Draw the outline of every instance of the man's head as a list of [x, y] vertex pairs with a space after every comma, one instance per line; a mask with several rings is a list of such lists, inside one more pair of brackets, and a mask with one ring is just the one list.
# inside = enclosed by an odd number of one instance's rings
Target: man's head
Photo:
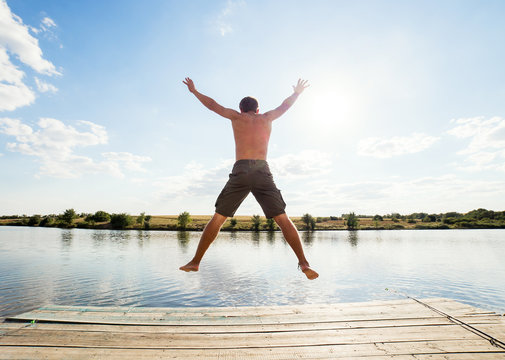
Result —
[[257, 113], [259, 109], [258, 106], [258, 102], [255, 98], [251, 97], [247, 97], [243, 98], [240, 103], [239, 106], [241, 112], [244, 113], [251, 111], [255, 113]]

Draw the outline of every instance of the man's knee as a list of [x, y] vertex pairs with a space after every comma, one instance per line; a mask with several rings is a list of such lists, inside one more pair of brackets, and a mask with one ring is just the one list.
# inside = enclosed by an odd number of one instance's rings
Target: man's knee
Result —
[[211, 220], [213, 222], [217, 223], [221, 225], [226, 221], [228, 217], [220, 214], [216, 212]]
[[290, 224], [291, 222], [286, 213], [283, 213], [273, 217], [274, 221], [279, 225], [279, 227], [285, 226]]

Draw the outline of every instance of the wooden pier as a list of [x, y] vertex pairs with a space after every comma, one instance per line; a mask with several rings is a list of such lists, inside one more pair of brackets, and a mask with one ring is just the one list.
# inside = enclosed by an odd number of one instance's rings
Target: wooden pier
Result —
[[391, 359], [443, 359], [474, 360], [505, 359], [505, 317], [448, 299], [416, 299], [320, 305], [254, 307], [170, 308], [48, 306], [32, 311], [0, 320], [0, 359], [250, 359], [353, 359], [357, 358], [374, 360]]

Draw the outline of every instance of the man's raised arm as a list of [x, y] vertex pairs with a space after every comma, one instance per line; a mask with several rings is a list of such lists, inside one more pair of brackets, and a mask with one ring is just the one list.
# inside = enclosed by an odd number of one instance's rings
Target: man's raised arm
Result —
[[189, 91], [194, 94], [201, 103], [209, 109], [213, 111], [222, 116], [231, 120], [240, 114], [232, 109], [226, 108], [217, 103], [214, 99], [202, 94], [197, 91], [192, 80], [187, 76], [183, 82], [187, 86]]
[[293, 94], [284, 100], [280, 106], [273, 110], [269, 111], [264, 114], [267, 118], [273, 121], [282, 115], [292, 106], [304, 89], [308, 87], [308, 80], [303, 80], [299, 79], [297, 85], [293, 87]]

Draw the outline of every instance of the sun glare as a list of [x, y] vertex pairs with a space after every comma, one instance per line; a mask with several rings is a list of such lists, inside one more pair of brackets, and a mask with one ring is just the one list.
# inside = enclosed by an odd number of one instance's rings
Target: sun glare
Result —
[[304, 99], [305, 103], [304, 110], [304, 119], [307, 123], [307, 130], [311, 135], [323, 138], [333, 137], [338, 134], [347, 132], [356, 127], [357, 113], [354, 100], [351, 95], [342, 93], [332, 90], [330, 91], [323, 91], [313, 92]]

